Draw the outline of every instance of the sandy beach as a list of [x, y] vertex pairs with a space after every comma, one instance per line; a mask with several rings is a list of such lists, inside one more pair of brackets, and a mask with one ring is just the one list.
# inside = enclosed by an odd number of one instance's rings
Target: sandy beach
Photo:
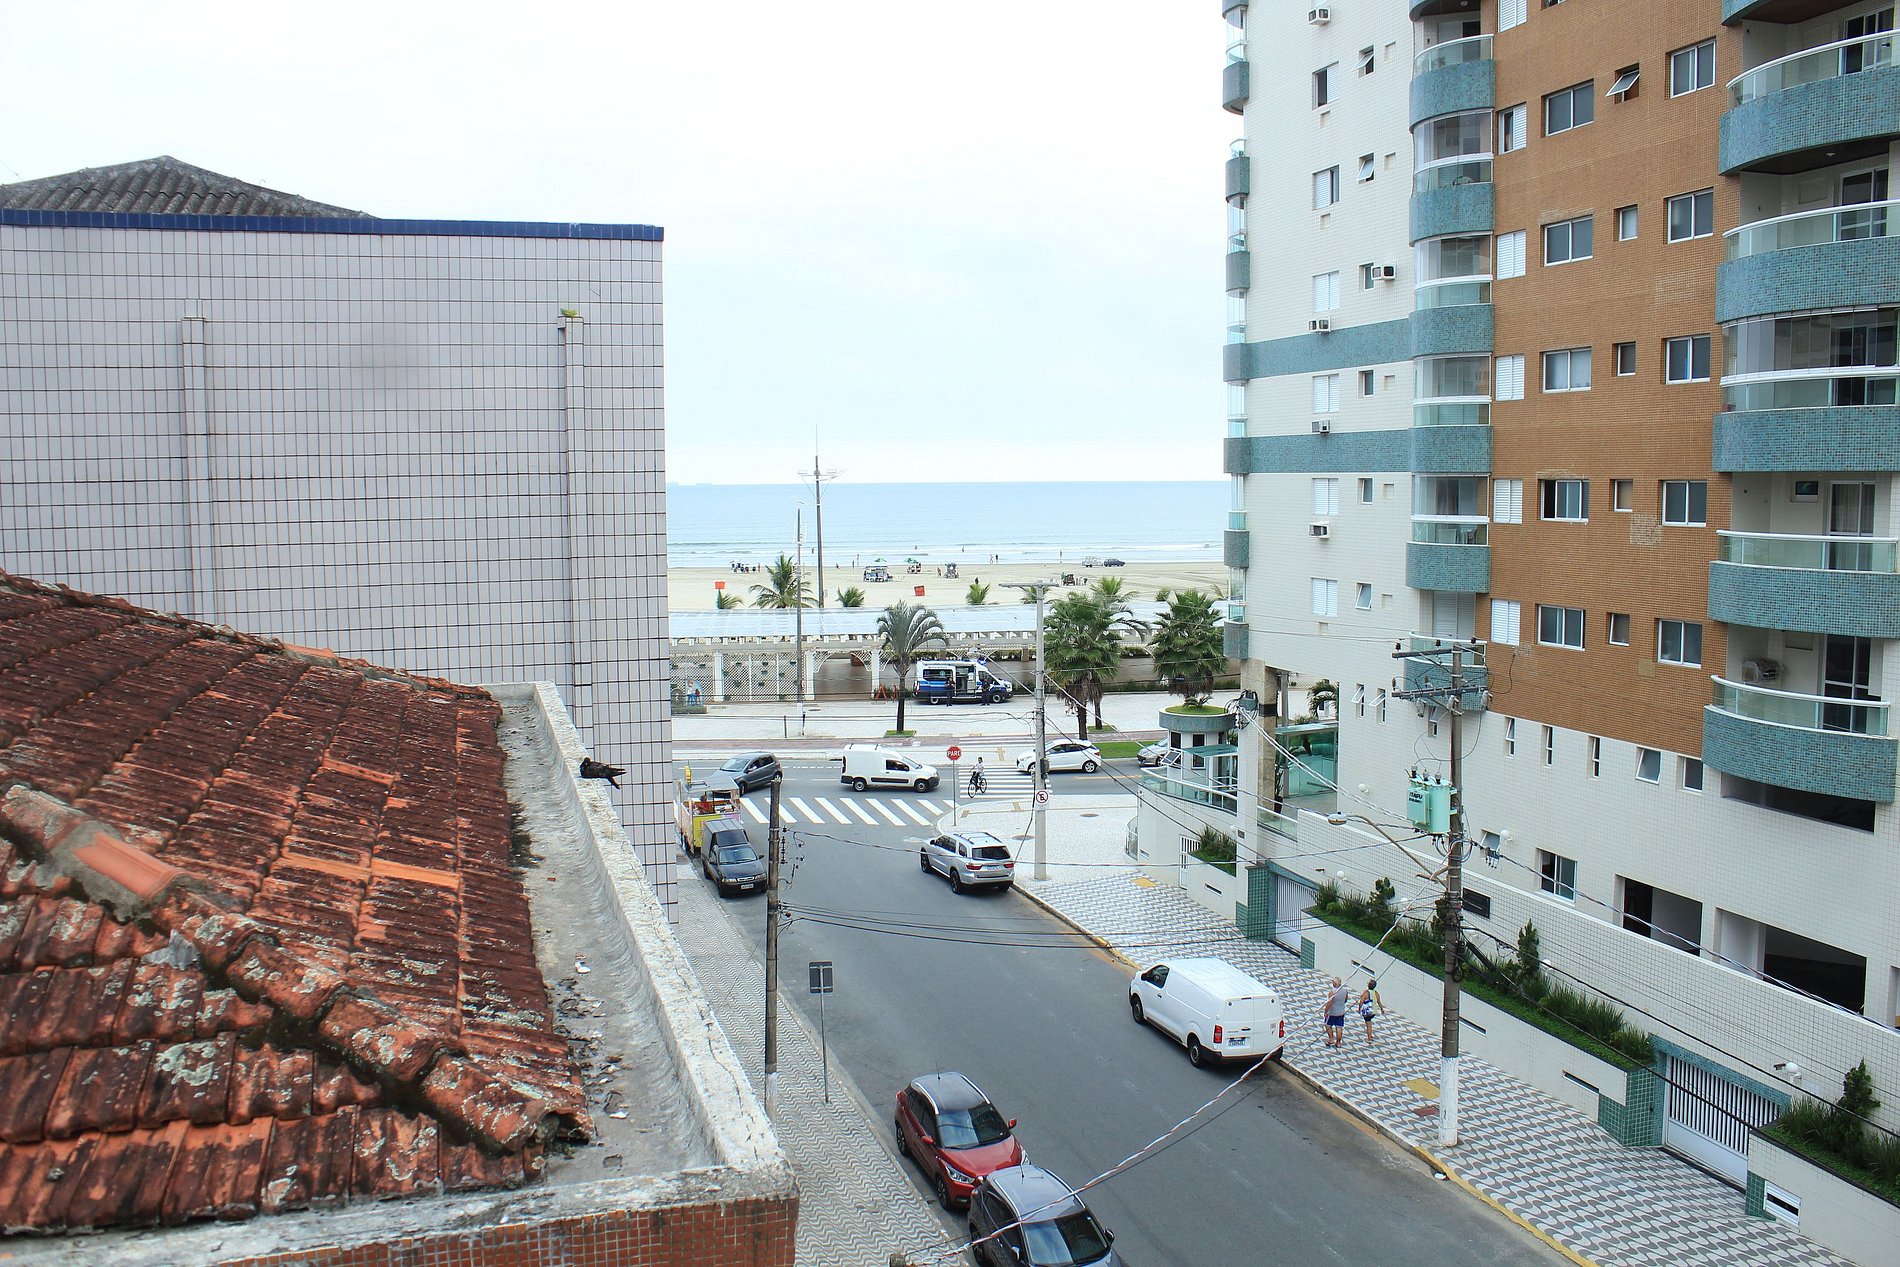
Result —
[[[826, 558], [827, 605], [835, 604], [839, 590], [856, 586], [866, 594], [865, 607], [882, 608], [902, 599], [916, 601], [915, 588], [923, 587], [925, 604], [943, 607], [964, 605], [973, 580], [990, 586], [989, 604], [1018, 602], [1021, 592], [1002, 588], [1002, 583], [1060, 579], [1064, 573], [1073, 574], [1081, 589], [1103, 576], [1120, 577], [1130, 601], [1152, 601], [1158, 589], [1200, 588], [1205, 594], [1225, 590], [1228, 569], [1218, 560], [1179, 562], [1144, 561], [1117, 568], [1085, 567], [1073, 560], [1057, 563], [1011, 562], [991, 565], [960, 563], [956, 579], [940, 576], [937, 563], [924, 562], [920, 573], [908, 574], [901, 559], [892, 565], [892, 581], [880, 583], [862, 581], [860, 568], [838, 565]], [[720, 582], [748, 608], [754, 604], [753, 586], [764, 582], [764, 571], [740, 573], [725, 567], [668, 569], [668, 608], [680, 611], [714, 609]], [[1066, 588], [1052, 592], [1058, 597]]]

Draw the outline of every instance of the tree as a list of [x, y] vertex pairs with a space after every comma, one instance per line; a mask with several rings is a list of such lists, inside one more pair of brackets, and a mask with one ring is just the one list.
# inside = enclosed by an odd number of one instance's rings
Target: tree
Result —
[[1091, 595], [1106, 602], [1113, 609], [1127, 610], [1127, 604], [1137, 597], [1134, 591], [1127, 588], [1123, 578], [1112, 576], [1102, 576], [1095, 579], [1089, 587]]
[[717, 591], [715, 598], [716, 610], [731, 610], [741, 606], [741, 598], [736, 594], [723, 591]]
[[866, 601], [866, 593], [859, 587], [850, 587], [839, 591], [838, 598], [840, 606], [847, 608], [862, 608]]
[[1067, 697], [1068, 704], [1076, 713], [1078, 738], [1087, 740], [1089, 708], [1093, 704], [1100, 727], [1100, 705], [1104, 684], [1119, 677], [1121, 633], [1140, 624], [1113, 610], [1109, 604], [1093, 594], [1077, 592], [1065, 595], [1050, 609], [1045, 629], [1046, 670]]
[[971, 606], [987, 605], [990, 587], [979, 582], [973, 581], [967, 590], [966, 603]]
[[782, 554], [766, 568], [764, 583], [752, 585], [755, 607], [770, 609], [789, 609], [812, 606], [812, 599], [807, 582], [803, 579], [797, 566], [786, 556]]
[[1321, 678], [1313, 684], [1308, 693], [1308, 704], [1311, 715], [1316, 720], [1325, 718], [1329, 713], [1336, 712], [1338, 701], [1338, 686], [1327, 679]]
[[900, 602], [886, 608], [878, 620], [877, 630], [884, 653], [898, 676], [896, 730], [901, 733], [905, 728], [906, 687], [908, 674], [926, 647], [948, 645], [939, 617], [930, 607]]
[[1217, 676], [1224, 670], [1227, 661], [1219, 615], [1212, 600], [1195, 588], [1174, 593], [1168, 600], [1168, 608], [1156, 626], [1151, 645], [1156, 671], [1171, 694], [1181, 695], [1187, 704], [1200, 705], [1212, 694]]

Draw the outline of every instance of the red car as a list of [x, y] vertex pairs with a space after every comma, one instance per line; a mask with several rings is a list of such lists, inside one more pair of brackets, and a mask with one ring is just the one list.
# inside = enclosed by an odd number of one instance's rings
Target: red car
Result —
[[971, 1080], [958, 1072], [943, 1072], [921, 1076], [897, 1095], [894, 1132], [899, 1150], [913, 1159], [929, 1174], [939, 1203], [948, 1210], [968, 1204], [975, 1186], [993, 1171], [1023, 1164], [1024, 1152], [1013, 1133], [1017, 1121], [1005, 1119]]

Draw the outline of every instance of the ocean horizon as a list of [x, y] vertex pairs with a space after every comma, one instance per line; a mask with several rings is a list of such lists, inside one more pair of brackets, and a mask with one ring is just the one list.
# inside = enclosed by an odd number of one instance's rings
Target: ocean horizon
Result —
[[[1040, 562], [1076, 562], [1092, 556], [1137, 562], [1218, 560], [1229, 489], [1224, 481], [1056, 481], [947, 483], [832, 483], [825, 488], [823, 500], [824, 549], [828, 566], [857, 566], [915, 558], [925, 563]], [[811, 484], [667, 484], [669, 567], [722, 567], [732, 563], [761, 564], [794, 551], [801, 511], [808, 558], [816, 548], [817, 525]]]

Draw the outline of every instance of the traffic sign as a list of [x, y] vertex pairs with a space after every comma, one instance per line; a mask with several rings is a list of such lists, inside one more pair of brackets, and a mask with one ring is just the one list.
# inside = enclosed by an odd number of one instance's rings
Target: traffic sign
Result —
[[833, 992], [833, 961], [808, 961], [809, 993], [820, 995]]
[[1038, 805], [1048, 804], [1049, 799], [1049, 793], [1047, 789], [1039, 789], [1034, 793], [1035, 801]]
[[948, 747], [946, 753], [947, 759], [954, 763], [960, 760], [962, 753], [960, 746], [952, 744]]

